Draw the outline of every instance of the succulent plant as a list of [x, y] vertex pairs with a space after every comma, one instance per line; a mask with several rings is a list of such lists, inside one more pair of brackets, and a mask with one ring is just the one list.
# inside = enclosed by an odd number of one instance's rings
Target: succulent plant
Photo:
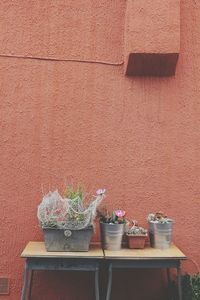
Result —
[[159, 223], [165, 223], [172, 222], [172, 219], [168, 218], [167, 215], [160, 211], [155, 213], [150, 213], [147, 218], [148, 222]]
[[114, 210], [110, 213], [105, 206], [101, 210], [97, 210], [97, 215], [101, 223], [116, 224], [126, 224], [126, 222], [127, 222], [125, 217], [126, 213], [126, 211], [120, 209]]
[[128, 229], [126, 233], [128, 234], [126, 235], [147, 235], [147, 231], [148, 232], [145, 228], [141, 227], [138, 226], [138, 222], [136, 221], [132, 221], [133, 225], [132, 227]]
[[130, 235], [147, 235], [147, 230], [142, 227], [134, 226], [132, 228], [128, 229], [127, 234]]

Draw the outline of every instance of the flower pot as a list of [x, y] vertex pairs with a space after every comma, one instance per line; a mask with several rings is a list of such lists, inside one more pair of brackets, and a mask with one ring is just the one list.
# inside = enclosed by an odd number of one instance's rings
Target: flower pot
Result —
[[60, 251], [58, 252], [65, 251], [87, 251], [89, 250], [89, 246], [94, 230], [92, 226], [79, 230], [57, 229], [47, 228], [43, 228], [44, 237], [45, 245], [47, 251]]
[[161, 249], [166, 249], [170, 247], [171, 246], [172, 238], [173, 220], [171, 220], [165, 223], [161, 223], [149, 222], [149, 229], [150, 241], [151, 247]]
[[101, 242], [102, 246], [103, 249], [108, 250], [116, 251], [121, 249], [122, 239], [124, 232], [124, 224], [100, 223]]
[[145, 245], [145, 240], [146, 242], [147, 235], [133, 235], [127, 234], [128, 242], [128, 244], [129, 248], [134, 249], [143, 249]]

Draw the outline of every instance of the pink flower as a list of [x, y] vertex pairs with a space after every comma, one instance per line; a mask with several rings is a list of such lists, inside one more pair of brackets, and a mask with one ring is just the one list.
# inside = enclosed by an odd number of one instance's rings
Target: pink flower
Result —
[[96, 192], [97, 195], [102, 195], [107, 191], [104, 189], [98, 189]]
[[125, 216], [126, 212], [122, 210], [119, 209], [114, 211], [116, 216], [120, 218]]

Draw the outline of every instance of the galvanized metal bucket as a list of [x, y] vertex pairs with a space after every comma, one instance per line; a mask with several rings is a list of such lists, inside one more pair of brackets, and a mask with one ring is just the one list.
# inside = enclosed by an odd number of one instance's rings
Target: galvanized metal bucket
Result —
[[47, 228], [43, 229], [45, 245], [47, 251], [57, 251], [61, 252], [68, 251], [87, 251], [89, 250], [89, 246], [94, 230], [92, 226], [79, 230], [71, 230], [57, 229]]
[[174, 220], [169, 220], [168, 222], [164, 223], [159, 223], [149, 222], [149, 229], [150, 241], [151, 247], [161, 249], [167, 249], [171, 246], [172, 240], [172, 233]]
[[102, 248], [106, 250], [109, 250], [116, 251], [121, 249], [122, 239], [124, 232], [124, 224], [116, 224], [100, 223], [101, 240]]

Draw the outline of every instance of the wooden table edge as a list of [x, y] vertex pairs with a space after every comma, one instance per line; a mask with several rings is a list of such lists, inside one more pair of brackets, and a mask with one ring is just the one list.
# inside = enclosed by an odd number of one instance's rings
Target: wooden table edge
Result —
[[[107, 250], [103, 250], [104, 254], [104, 258], [108, 260], [108, 259], [129, 260], [187, 260], [187, 256], [183, 253], [181, 249], [174, 244], [173, 243], [171, 248], [173, 251], [174, 247], [179, 252], [177, 256], [170, 256], [169, 253], [167, 257], [166, 255], [160, 256], [139, 256], [129, 255], [129, 253], [127, 253], [127, 256], [120, 256], [120, 252], [122, 249], [122, 255], [124, 251], [124, 250], [128, 250], [128, 252], [132, 252], [134, 255], [134, 251], [136, 251], [140, 250], [141, 252], [146, 249], [151, 250], [149, 249], [154, 249], [155, 252], [156, 248], [146, 247], [143, 249], [135, 249], [123, 248], [115, 253], [113, 252], [115, 251]], [[156, 249], [159, 250], [164, 251], [166, 250]], [[170, 249], [165, 249], [168, 250]]]
[[104, 259], [109, 260], [109, 259], [112, 260], [116, 259], [119, 260], [140, 260], [138, 261], [147, 260], [187, 260], [187, 257], [186, 256], [182, 257], [127, 257], [111, 256], [106, 256], [105, 254]]
[[[68, 259], [66, 258], [73, 259], [71, 258], [86, 259], [104, 259], [104, 253], [101, 247], [96, 243], [92, 243], [90, 248], [89, 251], [46, 251], [46, 250], [42, 253], [29, 253], [30, 250], [27, 248], [31, 246], [32, 242], [33, 243], [43, 244], [44, 246], [44, 241], [29, 241], [24, 248], [20, 255], [21, 258], [61, 258]], [[102, 252], [95, 255], [91, 253], [91, 255], [89, 255], [90, 250], [94, 250], [97, 249], [97, 251]]]
[[[77, 256], [71, 255], [61, 255], [63, 256], [59, 255], [26, 255], [22, 253], [20, 256], [20, 258], [56, 258], [65, 259], [69, 258], [72, 259], [70, 258], [86, 259], [104, 259], [104, 255], [100, 256], [81, 256], [75, 255]], [[75, 253], [77, 253], [76, 251]]]

